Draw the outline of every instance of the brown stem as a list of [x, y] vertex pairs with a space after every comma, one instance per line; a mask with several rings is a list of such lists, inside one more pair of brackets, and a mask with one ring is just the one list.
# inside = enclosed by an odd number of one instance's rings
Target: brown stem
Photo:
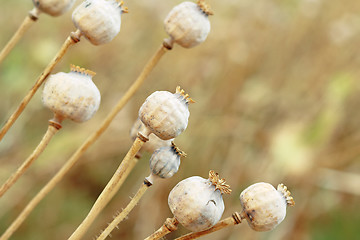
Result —
[[144, 181], [144, 182], [130, 202], [122, 211], [119, 215], [117, 215], [114, 219], [100, 235], [97, 239], [98, 240], [104, 240], [113, 230], [113, 229], [117, 227], [119, 223], [121, 223], [129, 214], [132, 210], [138, 203], [141, 198], [145, 193], [148, 188], [152, 185], [149, 181], [145, 180]]
[[38, 18], [38, 13], [36, 10], [36, 8], [33, 9], [33, 10], [29, 12], [28, 16], [25, 18], [17, 30], [12, 37], [1, 51], [0, 54], [0, 64], [6, 57], [26, 32]]
[[32, 211], [39, 203], [56, 185], [66, 174], [72, 167], [80, 158], [83, 154], [102, 134], [109, 126], [118, 113], [125, 105], [140, 87], [144, 81], [151, 71], [159, 61], [165, 52], [166, 52], [167, 48], [162, 45], [155, 54], [147, 63], [142, 72], [136, 80], [130, 87], [117, 104], [107, 116], [103, 121], [99, 128], [86, 139], [85, 141], [77, 150], [57, 173], [40, 191], [28, 204], [25, 208], [10, 226], [3, 235], [0, 240], [4, 240], [9, 238], [17, 229]]
[[155, 232], [144, 240], [156, 240], [161, 238], [173, 231], [177, 230], [177, 227], [178, 223], [179, 223], [175, 217], [171, 218], [167, 218], [163, 225]]
[[114, 196], [124, 181], [135, 165], [137, 161], [135, 156], [147, 139], [142, 137], [138, 136], [131, 147], [121, 163], [116, 171], [104, 189], [95, 202], [93, 206], [87, 216], [70, 237], [69, 240], [76, 240], [81, 239], [88, 229], [92, 223], [102, 210]]
[[66, 40], [56, 55], [47, 66], [40, 76], [38, 78], [35, 84], [34, 85], [23, 99], [15, 111], [6, 122], [4, 126], [2, 128], [0, 132], [0, 141], [2, 140], [4, 136], [14, 123], [20, 115], [27, 105], [38, 89], [40, 87], [47, 77], [49, 75], [56, 65], [62, 58], [65, 54], [69, 47], [73, 45], [79, 41], [80, 31], [79, 33], [79, 29], [75, 34], [71, 34]]
[[239, 224], [243, 221], [240, 221], [246, 217], [242, 214], [244, 213], [239, 214], [238, 212], [235, 212], [232, 216], [227, 218], [220, 221], [212, 227], [202, 231], [198, 232], [193, 232], [182, 236], [178, 238], [175, 239], [178, 240], [185, 240], [196, 239], [200, 237], [211, 233], [233, 225]]
[[50, 119], [48, 128], [46, 132], [41, 141], [32, 153], [23, 163], [16, 171], [16, 172], [11, 175], [1, 187], [0, 190], [0, 197], [2, 197], [11, 186], [20, 178], [31, 165], [39, 156], [44, 150], [52, 138], [57, 132], [61, 127], [60, 123], [56, 121], [51, 120]]

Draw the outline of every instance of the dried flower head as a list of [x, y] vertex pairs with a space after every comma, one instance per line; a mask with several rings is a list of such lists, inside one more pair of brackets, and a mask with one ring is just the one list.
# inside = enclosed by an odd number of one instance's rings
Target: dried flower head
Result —
[[203, 0], [199, 0], [198, 4], [191, 2], [184, 2], [176, 6], [171, 10], [167, 16], [164, 21], [164, 26], [165, 30], [171, 38], [168, 44], [171, 49], [172, 45], [172, 41], [186, 48], [190, 48], [195, 46], [199, 44], [204, 41], [207, 37], [210, 31], [210, 24], [208, 16], [213, 14], [208, 5]]
[[228, 193], [230, 192], [229, 186], [223, 183], [219, 183], [220, 177], [211, 171], [209, 179], [206, 179], [196, 176], [185, 179], [178, 183], [171, 191], [168, 198], [168, 202], [170, 209], [174, 215], [174, 216], [183, 226], [192, 231], [196, 232], [201, 231], [214, 225], [220, 220], [225, 208], [221, 190], [223, 190]]
[[45, 106], [54, 112], [58, 116], [63, 119], [67, 118], [77, 122], [83, 122], [89, 120], [95, 113], [98, 109], [100, 104], [100, 92], [91, 79], [95, 74], [94, 72], [72, 65], [71, 66], [71, 72], [67, 73], [60, 72], [49, 76], [48, 80], [46, 81], [42, 95], [42, 100]]
[[250, 227], [256, 231], [268, 231], [273, 229], [282, 222], [286, 215], [286, 206], [294, 206], [294, 201], [286, 187], [282, 184], [279, 184], [277, 191], [270, 183], [261, 182], [252, 185], [245, 189], [240, 195], [240, 201], [243, 208], [243, 211]]
[[123, 1], [119, 2], [114, 0], [86, 0], [77, 7], [74, 11], [72, 15], [72, 19], [75, 25], [81, 32], [92, 44], [97, 45], [104, 44], [109, 42], [120, 32], [121, 22], [121, 13], [127, 12], [127, 8], [123, 6]]
[[148, 97], [145, 101], [141, 107], [139, 111], [139, 117], [149, 131], [153, 133], [160, 138], [164, 140], [168, 140], [176, 137], [186, 129], [188, 123], [188, 119], [190, 114], [188, 108], [189, 103], [193, 102], [191, 98], [180, 89], [178, 86], [175, 93], [171, 93], [167, 91], [159, 91], [155, 92]]
[[64, 13], [70, 9], [73, 5], [75, 1], [76, 0], [32, 0], [35, 7], [42, 12], [43, 12], [52, 16], [58, 16]]

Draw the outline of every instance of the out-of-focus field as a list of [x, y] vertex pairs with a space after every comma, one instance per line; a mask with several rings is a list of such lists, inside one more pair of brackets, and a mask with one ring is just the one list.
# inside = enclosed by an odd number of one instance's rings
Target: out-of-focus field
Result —
[[[184, 49], [177, 45], [164, 56], [140, 90], [117, 117], [103, 136], [87, 152], [73, 169], [39, 205], [13, 236], [14, 240], [67, 239], [83, 219], [131, 145], [129, 131], [145, 98], [156, 90], [174, 91], [178, 84], [197, 102], [189, 107], [191, 114], [187, 130], [176, 139], [177, 145], [189, 155], [183, 160], [178, 173], [170, 179], [160, 181], [151, 188], [127, 219], [113, 233], [113, 239], [143, 239], [157, 229], [171, 213], [167, 204], [168, 192], [182, 179], [195, 175], [207, 178], [210, 168], [216, 171], [232, 186], [233, 194], [224, 197], [226, 208], [223, 217], [228, 217], [235, 211], [241, 211], [239, 193], [252, 183], [263, 181], [276, 185], [282, 182], [289, 186], [297, 206], [288, 209], [286, 218], [275, 230], [265, 233], [254, 232], [244, 223], [208, 236], [203, 239], [355, 239], [359, 236], [360, 210], [360, 83], [360, 0], [232, 0], [222, 1], [208, 0], [215, 13], [211, 18], [211, 32], [204, 43], [192, 49]], [[62, 129], [53, 139], [41, 157], [0, 201], [0, 233], [4, 232], [28, 202], [54, 174], [99, 124], [136, 78], [149, 58], [167, 36], [163, 29], [163, 20], [172, 7], [182, 1], [158, 1], [138, 0], [125, 2], [130, 12], [122, 17], [121, 33], [111, 42], [102, 46], [93, 46], [84, 38], [69, 51], [53, 72], [68, 71], [70, 63], [98, 72], [93, 79], [102, 93], [101, 107], [93, 119], [80, 125], [66, 120]], [[0, 120], [2, 125], [74, 28], [71, 18], [71, 11], [55, 19], [43, 13], [0, 67]], [[0, 144], [0, 180], [2, 184], [32, 151], [41, 139], [47, 128], [47, 122], [53, 114], [42, 106], [39, 91]], [[145, 154], [119, 192], [92, 226], [85, 239], [91, 239], [112, 220], [112, 216], [127, 204], [149, 172], [148, 164], [149, 154]], [[33, 5], [29, 0], [0, 1], [0, 49], [6, 43]], [[181, 227], [166, 239], [172, 239], [188, 231]]]

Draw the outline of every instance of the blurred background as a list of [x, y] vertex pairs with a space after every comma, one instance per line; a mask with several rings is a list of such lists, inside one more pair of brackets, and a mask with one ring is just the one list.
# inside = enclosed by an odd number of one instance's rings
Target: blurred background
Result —
[[[209, 169], [216, 170], [234, 189], [231, 195], [224, 196], [225, 206], [224, 218], [241, 209], [239, 195], [247, 186], [262, 181], [276, 185], [282, 183], [288, 186], [297, 205], [287, 209], [287, 217], [274, 231], [262, 233], [252, 231], [245, 223], [208, 235], [204, 239], [354, 239], [359, 236], [360, 210], [359, 200], [360, 190], [360, 86], [357, 82], [360, 74], [360, 0], [232, 0], [222, 1], [208, 0], [216, 15], [210, 17], [212, 29], [206, 41], [197, 47], [185, 49], [177, 45], [163, 57], [144, 84], [107, 130], [49, 195], [40, 203], [11, 239], [67, 239], [81, 222], [132, 144], [129, 133], [139, 108], [147, 96], [157, 90], [174, 91], [178, 84], [197, 102], [189, 107], [191, 114], [187, 130], [176, 139], [177, 145], [189, 155], [182, 162], [179, 172], [172, 178], [158, 182], [151, 188], [126, 220], [112, 233], [113, 239], [143, 239], [161, 226], [167, 217], [172, 217], [167, 204], [168, 193], [180, 180], [195, 175], [207, 178]], [[53, 72], [68, 72], [70, 63], [95, 71], [97, 75], [93, 79], [103, 95], [101, 106], [93, 119], [81, 124], [65, 121], [62, 129], [52, 140], [42, 155], [6, 195], [0, 199], [0, 233], [4, 232], [25, 206], [97, 127], [139, 74], [146, 63], [167, 36], [163, 28], [163, 20], [172, 7], [182, 1], [156, 1], [138, 0], [125, 2], [130, 12], [122, 17], [121, 33], [111, 42], [101, 46], [93, 46], [84, 38], [71, 48]], [[0, 67], [0, 117], [1, 125], [8, 118], [70, 33], [75, 30], [71, 17], [72, 10], [57, 18], [42, 14]], [[42, 107], [40, 90], [0, 144], [0, 183], [4, 182], [35, 148], [45, 132], [52, 112]], [[125, 207], [149, 173], [148, 160], [151, 154], [144, 154], [122, 188], [94, 223], [84, 239], [92, 239], [111, 221], [116, 212]], [[2, 1], [0, 11], [0, 48], [4, 46], [33, 6], [30, 0]], [[165, 238], [172, 239], [189, 231], [181, 227], [178, 231]]]

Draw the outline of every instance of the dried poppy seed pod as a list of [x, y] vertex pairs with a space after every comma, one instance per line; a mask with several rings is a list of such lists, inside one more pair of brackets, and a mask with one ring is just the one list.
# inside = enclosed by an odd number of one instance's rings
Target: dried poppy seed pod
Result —
[[78, 67], [71, 65], [71, 72], [67, 73], [60, 72], [56, 74], [50, 75], [44, 86], [42, 97], [43, 104], [57, 115], [64, 119], [67, 118], [77, 122], [83, 122], [89, 120], [95, 113], [98, 109], [100, 104], [100, 92], [91, 79], [95, 74], [94, 72]]
[[97, 45], [104, 44], [109, 42], [120, 32], [121, 20], [121, 13], [127, 12], [127, 9], [122, 7], [123, 3], [113, 0], [86, 0], [77, 7], [74, 11], [72, 15], [72, 19], [75, 25], [81, 32], [92, 44]]
[[201, 177], [196, 176], [188, 178], [178, 183], [171, 191], [168, 198], [168, 203], [171, 211], [176, 219], [185, 227], [191, 231], [198, 232], [215, 225], [220, 219], [224, 211], [224, 203], [222, 198], [222, 194], [231, 192], [229, 185], [225, 184], [225, 180], [219, 178], [218, 174], [214, 173], [214, 171], [209, 171], [209, 179], [205, 179]]
[[43, 12], [52, 16], [58, 16], [64, 13], [70, 9], [73, 5], [75, 1], [76, 0], [33, 0], [33, 3], [36, 8], [42, 12]]
[[180, 157], [184, 157], [187, 155], [182, 151], [172, 142], [172, 146], [168, 146], [162, 147], [154, 151], [150, 159], [150, 167], [152, 174], [161, 178], [169, 178], [173, 176], [178, 170], [180, 165]]
[[[149, 141], [145, 142], [142, 147], [140, 151], [140, 152], [145, 151], [151, 153], [152, 153], [157, 149], [167, 146], [170, 147], [173, 139], [165, 140], [160, 139], [160, 138], [153, 134], [152, 133], [149, 137]], [[130, 135], [132, 140], [134, 141], [136, 139], [138, 132], [142, 132], [144, 131], [146, 127], [145, 126], [139, 118], [137, 118], [137, 119], [134, 123], [130, 131]]]
[[190, 48], [195, 46], [203, 42], [207, 37], [210, 31], [210, 23], [208, 17], [212, 12], [208, 6], [203, 0], [199, 0], [197, 4], [192, 2], [184, 2], [174, 7], [167, 16], [164, 21], [165, 30], [171, 38], [169, 45], [172, 46], [172, 42], [175, 42], [185, 48]]
[[240, 194], [240, 201], [243, 208], [244, 214], [247, 220], [249, 225], [253, 230], [258, 231], [268, 231], [273, 229], [282, 222], [286, 215], [286, 209], [287, 205], [292, 206], [295, 204], [293, 199], [290, 195], [290, 193], [287, 189], [283, 184], [279, 184], [277, 190], [270, 184], [262, 182], [251, 185]]
[[194, 102], [184, 91], [177, 87], [176, 92], [174, 94], [167, 91], [157, 91], [150, 95], [145, 101], [141, 107], [139, 111], [139, 117], [149, 131], [155, 134], [155, 135], [163, 140], [168, 140], [174, 138], [186, 129], [188, 123], [188, 119], [190, 114], [188, 108], [188, 104]]

